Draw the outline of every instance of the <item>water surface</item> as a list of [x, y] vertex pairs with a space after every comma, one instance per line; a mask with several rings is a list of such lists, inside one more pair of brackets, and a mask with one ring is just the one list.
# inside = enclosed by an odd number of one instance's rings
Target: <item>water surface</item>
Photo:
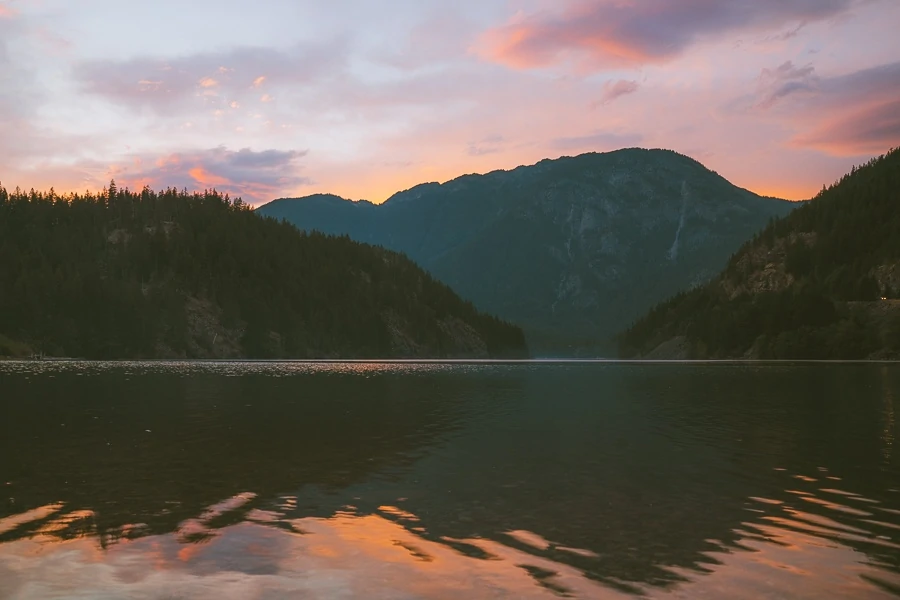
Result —
[[900, 453], [897, 449], [900, 367], [891, 365], [730, 365], [299, 363], [9, 363], [0, 364], [0, 598], [597, 598], [890, 598], [900, 596]]

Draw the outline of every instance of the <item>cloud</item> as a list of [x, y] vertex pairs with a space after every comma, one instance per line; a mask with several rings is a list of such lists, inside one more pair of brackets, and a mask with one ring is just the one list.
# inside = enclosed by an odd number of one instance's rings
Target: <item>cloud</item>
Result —
[[602, 99], [596, 104], [605, 105], [610, 103], [622, 96], [634, 93], [639, 89], [640, 85], [637, 81], [620, 80], [613, 82], [606, 82], [603, 87]]
[[787, 61], [775, 69], [763, 69], [758, 81], [759, 87], [759, 99], [757, 106], [763, 109], [768, 109], [781, 99], [789, 95], [804, 92], [814, 92], [818, 90], [819, 80], [812, 65], [807, 65], [803, 67], [795, 67], [791, 61]]
[[856, 71], [840, 76], [831, 77], [823, 80], [821, 84], [822, 97], [829, 99], [832, 104], [842, 104], [850, 100], [857, 101], [873, 100], [878, 101], [890, 98], [900, 97], [900, 61]]
[[10, 119], [32, 113], [34, 108], [34, 94], [37, 88], [33, 72], [27, 64], [22, 64], [20, 52], [17, 56], [13, 50], [13, 44], [25, 36], [25, 31], [23, 25], [10, 19], [0, 18], [0, 80], [4, 82], [0, 86], [0, 124]]
[[818, 73], [813, 65], [797, 66], [788, 61], [775, 68], [764, 68], [757, 79], [755, 92], [740, 96], [725, 103], [724, 111], [732, 116], [742, 115], [760, 122], [764, 120], [779, 123], [784, 127], [795, 132], [786, 142], [787, 147], [814, 149], [835, 156], [853, 156], [880, 154], [900, 144], [900, 61], [839, 75], [825, 76]]
[[500, 135], [490, 135], [477, 142], [469, 142], [468, 144], [466, 153], [470, 156], [481, 156], [500, 152], [505, 141], [504, 137]]
[[142, 57], [122, 61], [98, 60], [76, 64], [73, 70], [74, 77], [84, 91], [101, 96], [112, 102], [137, 110], [146, 108], [162, 114], [210, 106], [226, 106], [232, 102], [242, 100], [260, 86], [301, 85], [328, 77], [343, 67], [346, 56], [342, 42], [330, 43], [299, 45], [288, 51], [269, 48], [242, 47], [223, 52], [198, 54], [169, 59]]
[[643, 140], [643, 136], [635, 133], [625, 134], [606, 132], [597, 132], [592, 134], [581, 136], [558, 138], [552, 141], [551, 146], [560, 150], [578, 150], [582, 151], [603, 150], [610, 150], [639, 145]]
[[699, 40], [747, 30], [770, 30], [794, 23], [803, 24], [836, 16], [850, 10], [855, 0], [645, 0], [628, 2], [609, 0], [569, 0], [558, 13], [544, 12], [521, 17], [503, 26], [486, 31], [475, 50], [484, 57], [511, 67], [524, 69], [550, 66], [574, 59], [582, 69], [597, 70], [604, 68], [631, 67], [668, 61], [678, 56]]
[[[577, 152], [640, 145], [706, 150], [712, 167], [746, 188], [800, 189], [792, 198], [810, 195], [857, 162], [862, 147], [874, 152], [891, 139], [890, 102], [900, 97], [891, 69], [866, 73], [860, 69], [899, 59], [893, 30], [900, 3], [882, 0], [517, 0], [510, 2], [399, 0], [407, 11], [386, 11], [375, 4], [347, 0], [344, 12], [316, 3], [261, 2], [260, 18], [241, 29], [238, 13], [163, 0], [161, 6], [103, 2], [91, 9], [64, 2], [0, 0], [20, 13], [0, 20], [0, 176], [7, 185], [77, 190], [102, 188], [115, 168], [160, 187], [234, 186], [242, 196], [269, 199], [292, 192], [266, 193], [281, 184], [270, 173], [249, 167], [248, 182], [260, 184], [241, 190], [236, 160], [204, 149], [314, 149], [285, 166], [284, 177], [305, 193], [324, 191], [377, 201], [422, 181], [444, 181], [462, 173], [485, 172]], [[169, 33], [166, 45], [131, 33], [137, 9], [140, 23]], [[72, 40], [69, 49], [38, 36], [39, 27]], [[508, 69], [516, 60], [522, 66], [551, 66], [555, 72]], [[183, 164], [155, 165], [159, 156], [178, 156]], [[242, 31], [238, 48], [221, 31]], [[578, 74], [620, 66], [591, 78]], [[727, 103], [743, 93], [739, 106]]]
[[798, 36], [800, 32], [807, 24], [806, 22], [800, 22], [795, 26], [787, 30], [779, 32], [779, 33], [767, 36], [761, 41], [762, 43], [774, 41], [783, 42], [794, 38]]
[[18, 14], [16, 10], [9, 6], [3, 3], [0, 3], [0, 19], [11, 19]]
[[129, 186], [137, 189], [147, 185], [155, 189], [170, 187], [194, 189], [216, 188], [220, 192], [242, 197], [251, 204], [257, 204], [312, 183], [309, 178], [301, 174], [302, 167], [297, 161], [307, 155], [306, 151], [274, 150], [254, 151], [248, 148], [234, 151], [221, 147], [204, 150], [179, 152], [156, 157], [148, 155], [132, 156], [130, 161], [112, 165], [105, 175], [115, 178], [120, 187]]
[[33, 31], [33, 22], [21, 15], [14, 18], [0, 18], [0, 97], [0, 176], [6, 177], [8, 172], [18, 165], [29, 160], [58, 150], [60, 146], [73, 141], [70, 137], [54, 131], [47, 131], [36, 122], [37, 116], [48, 100], [49, 95], [36, 76], [36, 65], [33, 55], [33, 49], [29, 44], [30, 36]]
[[453, 62], [466, 56], [466, 50], [477, 37], [479, 30], [477, 24], [462, 13], [465, 9], [461, 4], [444, 3], [434, 9], [410, 29], [407, 35], [391, 41], [387, 49], [376, 52], [375, 57], [386, 64], [399, 69], [412, 70], [423, 68], [433, 68], [437, 65]]
[[810, 132], [796, 137], [793, 141], [794, 145], [816, 148], [831, 154], [850, 156], [868, 155], [882, 153], [894, 147], [900, 147], [900, 99], [847, 114], [840, 114], [829, 120]]
[[[800, 70], [783, 65], [777, 71], [784, 75], [772, 77], [777, 84], [769, 89], [762, 99], [762, 103], [792, 96], [780, 106], [781, 112], [805, 130], [792, 138], [791, 145], [814, 148], [839, 156], [855, 156], [881, 153], [900, 144], [900, 61], [838, 76], [816, 78], [810, 66]], [[802, 90], [807, 93], [795, 96], [795, 92]]]

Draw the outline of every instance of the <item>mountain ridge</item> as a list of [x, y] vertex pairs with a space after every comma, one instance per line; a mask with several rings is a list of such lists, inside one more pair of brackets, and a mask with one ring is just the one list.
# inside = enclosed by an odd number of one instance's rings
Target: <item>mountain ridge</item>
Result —
[[[576, 155], [562, 155], [556, 158], [545, 158], [533, 163], [523, 164], [507, 169], [496, 169], [482, 173], [476, 172], [464, 173], [442, 182], [437, 181], [423, 182], [406, 189], [397, 191], [380, 203], [365, 199], [355, 199], [328, 192], [321, 192], [299, 197], [285, 197], [274, 199], [257, 207], [258, 209], [284, 201], [327, 198], [357, 204], [363, 204], [375, 206], [383, 206], [393, 199], [421, 188], [439, 187], [466, 178], [473, 177], [477, 178], [486, 177], [497, 174], [508, 174], [523, 169], [527, 169], [551, 163], [584, 157], [591, 157], [614, 153], [635, 151], [644, 152], [665, 152], [674, 154], [693, 162], [709, 172], [723, 178], [717, 171], [710, 169], [697, 159], [670, 149], [655, 148], [630, 147], [608, 152], [588, 152]], [[798, 203], [808, 201], [808, 199], [791, 201], [776, 197], [757, 193], [747, 188], [742, 187], [729, 182], [729, 184], [740, 190], [753, 194], [761, 198]]]
[[464, 175], [443, 183], [424, 183], [396, 193], [380, 205], [341, 200], [334, 196], [276, 200], [256, 209], [261, 214], [288, 221], [306, 231], [317, 230], [388, 248], [405, 254], [478, 307], [522, 325], [545, 354], [594, 354], [612, 351], [607, 340], [622, 326], [663, 298], [712, 277], [742, 243], [774, 217], [788, 213], [797, 204], [758, 195], [732, 184], [694, 159], [670, 150], [632, 148], [609, 152], [548, 159], [511, 169]]

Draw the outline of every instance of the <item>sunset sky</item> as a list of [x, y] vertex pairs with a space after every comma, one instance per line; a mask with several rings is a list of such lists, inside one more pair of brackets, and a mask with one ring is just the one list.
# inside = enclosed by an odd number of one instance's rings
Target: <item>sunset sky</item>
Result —
[[325, 192], [378, 202], [418, 183], [536, 162], [544, 158], [637, 146], [669, 148], [690, 155], [737, 184], [763, 194], [799, 199], [809, 197], [857, 164], [900, 144], [900, 2], [894, 0], [409, 0], [374, 1], [196, 0], [0, 0], [0, 181], [5, 187], [54, 188], [59, 192], [100, 188], [114, 176], [120, 187], [217, 187], [257, 204], [279, 197]]

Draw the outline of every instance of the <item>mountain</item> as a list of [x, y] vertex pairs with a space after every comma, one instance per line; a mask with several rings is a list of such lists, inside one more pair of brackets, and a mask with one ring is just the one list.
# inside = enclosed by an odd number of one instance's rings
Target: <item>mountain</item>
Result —
[[302, 229], [349, 235], [353, 239], [403, 252], [478, 307], [525, 326], [531, 349], [544, 354], [607, 353], [613, 349], [608, 340], [622, 327], [671, 294], [708, 280], [720, 270], [734, 251], [772, 218], [788, 213], [794, 204], [771, 198], [764, 198], [737, 187], [691, 158], [666, 150], [627, 149], [613, 152], [584, 154], [481, 175], [466, 175], [443, 184], [427, 183], [396, 194], [380, 205], [325, 195], [276, 200], [257, 209], [260, 214], [286, 220]]
[[677, 295], [656, 307], [618, 337], [622, 357], [669, 358], [854, 359], [900, 358], [900, 148], [858, 167], [786, 217], [776, 221], [745, 244], [716, 279], [705, 286]]
[[480, 312], [401, 254], [338, 237], [302, 233], [290, 225], [256, 215], [243, 202], [212, 192], [190, 194], [172, 189], [164, 192], [117, 190], [114, 183], [101, 194], [84, 196], [0, 190], [0, 355], [20, 355], [32, 352], [92, 358], [243, 358], [527, 357], [523, 332], [518, 328]]

